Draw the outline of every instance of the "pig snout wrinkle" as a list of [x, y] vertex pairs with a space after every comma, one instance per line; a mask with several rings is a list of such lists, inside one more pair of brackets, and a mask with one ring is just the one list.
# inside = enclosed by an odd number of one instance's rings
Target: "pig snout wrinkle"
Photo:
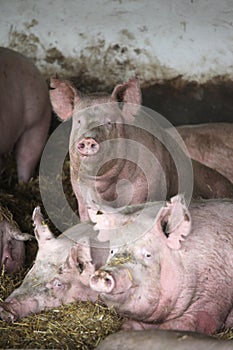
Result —
[[103, 272], [99, 272], [92, 275], [90, 279], [90, 285], [92, 289], [98, 292], [106, 293], [110, 293], [113, 289], [115, 285], [115, 282], [112, 276], [106, 272], [104, 270]]
[[99, 144], [92, 138], [85, 138], [78, 142], [78, 143], [77, 147], [80, 154], [84, 156], [88, 156], [93, 155], [97, 153], [99, 149]]
[[1, 319], [6, 322], [13, 322], [17, 320], [18, 319], [18, 315], [12, 310], [11, 309], [8, 304], [3, 302], [0, 306], [0, 319]]

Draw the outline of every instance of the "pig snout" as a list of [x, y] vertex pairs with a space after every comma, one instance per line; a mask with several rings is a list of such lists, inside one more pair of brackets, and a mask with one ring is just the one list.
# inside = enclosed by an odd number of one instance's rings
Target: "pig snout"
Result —
[[91, 138], [84, 138], [80, 141], [79, 141], [77, 146], [79, 153], [83, 156], [88, 156], [93, 155], [97, 153], [99, 149], [99, 145], [97, 141], [95, 139]]
[[9, 303], [4, 303], [4, 302], [0, 304], [0, 319], [1, 319], [6, 322], [12, 322], [16, 321], [19, 317], [18, 317], [17, 313], [12, 310]]
[[114, 288], [115, 284], [114, 278], [107, 272], [105, 271], [97, 271], [91, 276], [90, 281], [90, 285], [93, 290], [98, 292], [105, 293], [111, 293]]
[[90, 278], [90, 287], [94, 290], [100, 293], [107, 294], [120, 294], [125, 293], [125, 292], [133, 287], [133, 278], [128, 268], [124, 268], [116, 271], [112, 271], [110, 272], [102, 270], [97, 270]]
[[1, 303], [0, 306], [0, 319], [1, 319], [7, 322], [14, 322], [21, 318], [26, 316], [27, 315], [35, 313], [39, 307], [39, 305], [38, 301], [34, 299], [30, 299], [23, 301], [18, 300], [15, 298], [6, 301]]

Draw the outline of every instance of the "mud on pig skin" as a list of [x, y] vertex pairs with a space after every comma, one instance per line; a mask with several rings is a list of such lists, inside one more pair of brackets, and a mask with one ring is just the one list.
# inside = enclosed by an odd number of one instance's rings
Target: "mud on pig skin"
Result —
[[109, 306], [114, 306], [119, 313], [130, 318], [124, 325], [124, 329], [138, 329], [155, 328], [194, 331], [211, 334], [223, 328], [233, 328], [233, 290], [232, 286], [233, 276], [233, 202], [229, 200], [210, 200], [193, 202], [188, 209], [182, 195], [177, 195], [160, 210], [150, 229], [143, 235], [132, 243], [124, 245], [113, 251], [106, 264], [92, 275], [90, 281], [91, 288], [99, 293], [102, 300]]
[[232, 350], [232, 341], [225, 340], [221, 340], [205, 335], [194, 332], [177, 331], [167, 330], [145, 330], [143, 331], [121, 331], [110, 335], [106, 338], [97, 346], [96, 350], [119, 350], [117, 349], [126, 350], [140, 350], [144, 349], [149, 350], [172, 350], [176, 349], [183, 350]]
[[[86, 96], [81, 94], [70, 81], [51, 78], [50, 94], [51, 102], [54, 110], [61, 120], [66, 120], [72, 117], [72, 128], [70, 138], [70, 163], [71, 183], [79, 205], [79, 213], [81, 221], [85, 221], [89, 219], [88, 211], [89, 197], [99, 202], [106, 201], [113, 207], [117, 207], [149, 201], [166, 199], [177, 193], [177, 173], [175, 165], [163, 142], [164, 130], [160, 130], [161, 141], [141, 127], [131, 125], [143, 120], [151, 127], [149, 117], [145, 120], [140, 110], [141, 94], [138, 79], [132, 79], [125, 83], [116, 85], [111, 95], [105, 95], [91, 94]], [[219, 173], [195, 161], [194, 172], [194, 197], [215, 198], [233, 197], [233, 189], [230, 182]], [[134, 141], [134, 144], [125, 142], [127, 140]], [[117, 104], [121, 102], [121, 110]], [[145, 148], [148, 153], [143, 153]], [[109, 141], [114, 140], [114, 144]], [[127, 183], [131, 184], [127, 187]]]
[[13, 221], [9, 212], [7, 208], [0, 207], [0, 270], [3, 269], [5, 273], [10, 273], [18, 271], [24, 267], [25, 259], [25, 241], [26, 241], [32, 238], [32, 236], [26, 233], [22, 233], [18, 227], [18, 225]]
[[15, 148], [18, 178], [19, 182], [27, 182], [32, 176], [41, 155], [47, 138], [51, 117], [51, 109], [47, 84], [37, 68], [28, 58], [21, 54], [12, 50], [1, 47], [0, 50], [0, 122], [1, 126], [0, 133], [0, 173], [3, 166], [1, 159], [2, 155], [10, 153]]
[[[87, 301], [85, 300], [96, 301], [98, 293], [90, 289], [89, 284], [89, 276], [98, 268], [104, 264], [110, 249], [96, 246], [90, 247], [89, 236], [95, 236], [91, 225], [86, 224], [79, 224], [73, 229], [68, 230], [63, 234], [55, 238], [52, 233], [44, 222], [39, 207], [34, 210], [33, 217], [35, 228], [35, 233], [39, 247], [34, 265], [25, 277], [20, 287], [18, 288], [0, 304], [0, 318], [6, 321], [14, 321], [30, 314], [37, 313], [45, 309], [56, 307], [60, 305], [70, 303], [76, 300]], [[76, 241], [79, 237], [79, 242]]]

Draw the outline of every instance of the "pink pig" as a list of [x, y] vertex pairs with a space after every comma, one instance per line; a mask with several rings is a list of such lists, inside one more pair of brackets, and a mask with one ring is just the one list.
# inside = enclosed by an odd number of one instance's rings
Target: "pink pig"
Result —
[[30, 60], [21, 54], [12, 50], [5, 48], [0, 48], [0, 122], [1, 126], [0, 131], [0, 173], [3, 167], [1, 159], [3, 155], [7, 154], [15, 148], [18, 177], [19, 181], [27, 182], [31, 177], [39, 160], [47, 139], [51, 116], [51, 108], [50, 104], [47, 84], [38, 70]]
[[191, 157], [196, 160], [207, 166], [216, 170], [227, 178], [233, 183], [233, 123], [207, 123], [209, 124], [187, 125], [179, 126], [177, 129], [184, 141]]
[[[140, 109], [141, 95], [138, 79], [132, 79], [125, 83], [116, 85], [111, 95], [90, 94], [86, 96], [81, 94], [71, 82], [65, 80], [51, 79], [51, 85], [50, 96], [53, 108], [62, 121], [72, 117], [72, 126], [69, 151], [70, 155], [70, 163], [71, 183], [79, 205], [79, 213], [81, 221], [90, 220], [88, 209], [91, 205], [93, 200], [100, 204], [105, 204], [116, 207], [169, 198], [178, 192], [178, 178], [176, 166], [166, 147], [165, 132], [154, 120], [146, 119]], [[193, 196], [199, 198], [233, 197], [233, 187], [230, 181], [216, 171], [197, 162], [193, 161], [194, 184]], [[183, 168], [178, 170], [183, 174], [188, 166], [187, 162], [182, 164]], [[153, 129], [156, 124], [156, 137], [149, 131]], [[143, 120], [142, 127], [136, 125]], [[143, 126], [149, 126], [146, 130]]]
[[[187, 208], [183, 196], [177, 195], [170, 200], [166, 205], [161, 207], [156, 218], [138, 239], [132, 240], [133, 231], [128, 233], [128, 242], [113, 249], [107, 263], [91, 276], [90, 285], [93, 290], [100, 293], [100, 298], [109, 306], [114, 306], [118, 313], [129, 318], [124, 325], [124, 329], [139, 329], [154, 328], [196, 331], [211, 334], [223, 328], [233, 327], [233, 290], [232, 286], [233, 276], [233, 202], [229, 200], [213, 200], [194, 202]], [[153, 219], [153, 215], [150, 217], [142, 216], [140, 223]], [[108, 217], [108, 214], [104, 212], [100, 215]], [[101, 229], [105, 228], [101, 220]], [[158, 203], [154, 203], [155, 208]], [[125, 219], [125, 223], [129, 221]]]
[[33, 266], [25, 277], [20, 287], [14, 290], [0, 305], [0, 318], [6, 321], [13, 321], [31, 314], [37, 313], [45, 309], [56, 307], [63, 304], [67, 304], [77, 300], [85, 301], [88, 300], [95, 302], [98, 297], [98, 293], [90, 289], [89, 282], [90, 275], [105, 262], [109, 252], [109, 248], [104, 249], [102, 243], [100, 248], [96, 247], [91, 247], [89, 243], [89, 237], [95, 234], [91, 224], [80, 224], [60, 235], [56, 239], [44, 221], [38, 206], [34, 211], [33, 216], [36, 238], [38, 242], [39, 249]]
[[[3, 268], [5, 272], [10, 273], [18, 271], [24, 267], [25, 259], [25, 241], [26, 241], [32, 238], [32, 236], [26, 233], [22, 233], [18, 227], [15, 222], [12, 222], [5, 217], [3, 217], [0, 212], [0, 270]], [[2, 208], [2, 212], [7, 209]]]

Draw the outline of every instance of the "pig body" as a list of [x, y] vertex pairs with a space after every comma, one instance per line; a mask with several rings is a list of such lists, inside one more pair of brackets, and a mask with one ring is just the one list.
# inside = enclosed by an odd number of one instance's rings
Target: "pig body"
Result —
[[189, 153], [192, 158], [201, 163], [206, 165], [211, 168], [217, 170], [221, 174], [227, 178], [233, 183], [233, 165], [232, 167], [233, 159], [233, 123], [209, 123], [207, 124], [191, 125], [187, 125], [179, 126], [177, 129], [184, 141]]
[[[160, 209], [156, 218], [150, 228], [137, 240], [113, 250], [106, 265], [92, 275], [90, 282], [90, 287], [99, 292], [102, 300], [109, 306], [114, 306], [119, 313], [130, 318], [124, 325], [124, 329], [139, 329], [154, 328], [196, 331], [211, 334], [224, 327], [229, 328], [233, 326], [233, 291], [232, 287], [233, 273], [233, 220], [232, 216], [233, 202], [225, 200], [213, 201], [214, 200], [195, 202], [191, 204], [188, 211], [183, 196], [178, 195]], [[140, 221], [150, 220], [145, 217]]]
[[[135, 118], [140, 107], [141, 95], [137, 79], [132, 79], [126, 83], [117, 85], [110, 96], [93, 94], [85, 97], [69, 82], [52, 78], [50, 94], [53, 109], [62, 120], [66, 120], [72, 117], [72, 128], [70, 138], [70, 169], [72, 186], [78, 202], [80, 219], [84, 221], [89, 219], [88, 208], [93, 200], [99, 203], [106, 203], [113, 207], [120, 207], [126, 205], [141, 203], [169, 198], [178, 192], [178, 179], [176, 167], [167, 149], [162, 129], [158, 127], [158, 137], [153, 135], [154, 123], [149, 118], [145, 119], [141, 110]], [[219, 197], [233, 197], [232, 183], [215, 171], [195, 161], [194, 171], [194, 197], [214, 198]], [[183, 167], [188, 168], [192, 164], [182, 163]], [[140, 128], [136, 125], [141, 118], [142, 122]], [[189, 187], [193, 186], [191, 179]]]
[[14, 321], [30, 314], [37, 313], [43, 310], [72, 302], [76, 300], [88, 300], [95, 301], [99, 294], [89, 288], [89, 278], [92, 273], [106, 261], [109, 249], [94, 247], [91, 249], [88, 237], [94, 235], [91, 224], [81, 224], [61, 235], [55, 238], [49, 229], [47, 225], [43, 223], [43, 219], [38, 206], [34, 211], [33, 217], [35, 228], [35, 234], [38, 242], [39, 248], [34, 265], [25, 277], [21, 286], [14, 291], [0, 306], [0, 317], [7, 321]]
[[175, 349], [184, 350], [190, 349], [189, 350], [232, 350], [232, 341], [225, 340], [221, 340], [205, 335], [193, 332], [187, 332], [167, 330], [145, 330], [140, 332], [136, 331], [121, 331], [110, 335], [99, 344], [96, 349], [99, 350], [120, 350], [139, 350], [143, 349], [150, 350], [171, 350]]
[[15, 222], [11, 221], [9, 217], [9, 211], [5, 208], [1, 208], [0, 213], [0, 269], [3, 268], [6, 273], [10, 273], [18, 271], [24, 267], [25, 259], [25, 241], [32, 237], [28, 234], [21, 232]]
[[18, 177], [19, 181], [27, 182], [33, 174], [35, 168], [38, 162], [46, 141], [50, 123], [51, 115], [51, 108], [50, 104], [47, 84], [38, 70], [30, 60], [21, 54], [6, 48], [0, 48], [0, 122], [1, 126], [0, 133], [0, 167], [2, 155], [11, 152], [15, 147]]

